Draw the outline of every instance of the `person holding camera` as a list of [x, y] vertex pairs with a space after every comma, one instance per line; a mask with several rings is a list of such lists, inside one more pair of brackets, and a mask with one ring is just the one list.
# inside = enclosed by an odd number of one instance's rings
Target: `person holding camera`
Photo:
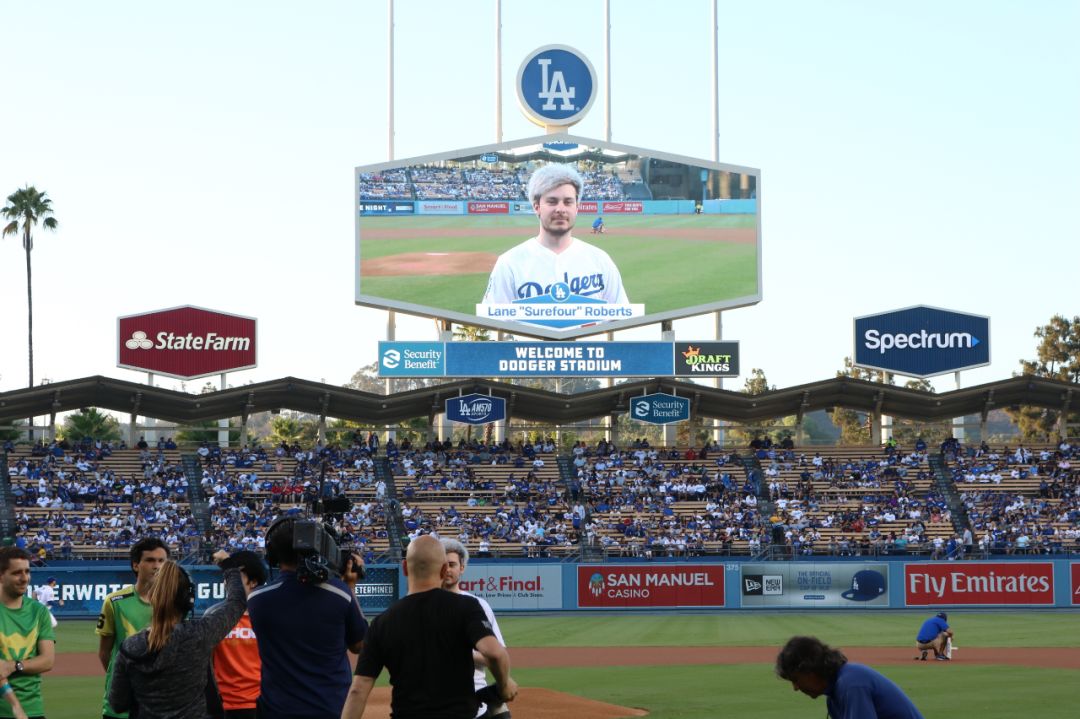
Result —
[[392, 688], [391, 715], [396, 719], [475, 719], [480, 703], [474, 688], [474, 650], [480, 654], [496, 680], [489, 702], [510, 702], [516, 697], [518, 688], [510, 673], [510, 660], [506, 648], [499, 643], [483, 610], [475, 598], [447, 591], [442, 587], [449, 572], [446, 552], [438, 539], [426, 534], [409, 543], [403, 568], [408, 582], [408, 594], [375, 619], [358, 661], [355, 676], [339, 719], [361, 719], [375, 681], [384, 666], [389, 670]]
[[308, 528], [317, 520], [287, 515], [272, 523], [266, 533], [267, 561], [280, 570], [275, 580], [251, 592], [248, 598], [248, 608], [262, 663], [261, 689], [256, 714], [262, 719], [337, 719], [350, 686], [351, 668], [347, 652], [359, 653], [368, 627], [355, 595], [355, 587], [363, 572], [363, 559], [353, 552], [342, 562], [340, 579], [327, 571], [327, 559], [308, 549], [297, 549], [293, 540], [297, 526]]
[[206, 688], [210, 675], [210, 660], [214, 647], [226, 636], [242, 615], [247, 604], [240, 570], [229, 564], [227, 552], [218, 551], [213, 560], [225, 569], [226, 602], [221, 611], [188, 621], [195, 604], [195, 585], [187, 571], [174, 561], [165, 561], [150, 590], [151, 620], [148, 628], [125, 639], [116, 657], [108, 698], [110, 706], [119, 711], [128, 712], [133, 719], [204, 719], [207, 715]]

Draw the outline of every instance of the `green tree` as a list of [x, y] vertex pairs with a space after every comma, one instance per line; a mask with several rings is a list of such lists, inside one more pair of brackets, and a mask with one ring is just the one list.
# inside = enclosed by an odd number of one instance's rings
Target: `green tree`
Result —
[[[1047, 324], [1036, 328], [1034, 336], [1038, 341], [1035, 360], [1020, 360], [1022, 376], [1044, 377], [1074, 383], [1080, 382], [1080, 316], [1074, 316], [1071, 320], [1063, 315], [1054, 315]], [[1046, 441], [1060, 433], [1061, 410], [1028, 406], [1020, 406], [1006, 409], [1007, 413], [1016, 424], [1024, 440]], [[1080, 412], [1072, 411], [1066, 419], [1067, 424], [1080, 423]]]
[[473, 326], [460, 324], [453, 327], [453, 339], [456, 341], [467, 341], [471, 342], [486, 341], [491, 341], [491, 335], [490, 330]]
[[87, 408], [67, 416], [62, 427], [58, 431], [59, 437], [70, 442], [78, 442], [85, 438], [94, 440], [111, 441], [122, 439], [118, 420], [113, 416], [101, 412], [95, 408]]
[[25, 420], [15, 420], [10, 423], [16, 428], [10, 429], [0, 429], [0, 442], [12, 441], [15, 442], [21, 439], [24, 435], [24, 430], [17, 428], [26, 424]]
[[[869, 444], [871, 436], [871, 424], [873, 420], [872, 415], [841, 407], [836, 407], [827, 411], [832, 421], [841, 431], [840, 443], [846, 445]], [[880, 382], [882, 378], [882, 373], [854, 366], [852, 357], [844, 357], [844, 368], [837, 371], [836, 377], [849, 377], [862, 380]], [[890, 375], [888, 384], [894, 384]]]
[[279, 445], [283, 442], [290, 445], [296, 443], [303, 447], [313, 447], [316, 443], [318, 431], [317, 421], [309, 418], [303, 418], [293, 413], [274, 416], [270, 422], [270, 434], [267, 441], [274, 446]]
[[[200, 444], [204, 443], [217, 444], [219, 428], [217, 421], [213, 420], [198, 421], [186, 428], [177, 431], [174, 438], [178, 444]], [[233, 429], [229, 428], [229, 446], [234, 447], [240, 446], [240, 429]], [[253, 434], [249, 431], [246, 443], [250, 446], [255, 443]], [[230, 423], [236, 422], [235, 417]]]
[[[33, 334], [33, 315], [31, 254], [33, 247], [33, 229], [40, 223], [46, 230], [55, 231], [59, 225], [53, 214], [51, 201], [45, 192], [40, 192], [34, 187], [29, 185], [16, 191], [7, 197], [7, 204], [0, 212], [9, 222], [3, 227], [2, 236], [21, 234], [26, 264], [28, 323], [28, 387], [34, 387]], [[33, 421], [30, 417], [28, 431], [28, 439], [33, 443]]]
[[[923, 438], [930, 447], [937, 445], [953, 435], [953, 429], [951, 421], [925, 423], [907, 419], [893, 418], [893, 438], [904, 448], [912, 448], [919, 437]], [[905, 382], [905, 388], [931, 393], [935, 393], [935, 388], [928, 379], [913, 379]]]

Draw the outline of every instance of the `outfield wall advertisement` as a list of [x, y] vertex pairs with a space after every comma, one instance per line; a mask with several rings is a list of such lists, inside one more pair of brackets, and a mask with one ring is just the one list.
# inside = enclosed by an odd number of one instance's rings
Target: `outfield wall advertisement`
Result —
[[1080, 563], [1074, 563], [1070, 565], [1070, 589], [1071, 603], [1074, 605], [1080, 605]]
[[577, 567], [577, 603], [579, 608], [638, 608], [723, 607], [725, 602], [724, 591], [724, 564], [682, 564], [650, 565], [594, 565]]
[[[28, 594], [33, 597], [33, 590], [41, 583], [52, 577], [57, 580], [56, 593], [65, 604], [53, 603], [52, 610], [57, 617], [96, 617], [100, 613], [102, 604], [108, 594], [133, 583], [133, 572], [114, 566], [106, 569], [34, 568]], [[367, 567], [365, 580], [356, 586], [356, 595], [365, 613], [377, 613], [387, 608], [399, 596], [399, 571], [396, 565]], [[196, 612], [201, 613], [214, 604], [225, 600], [225, 591], [220, 571], [215, 568], [194, 568], [189, 570], [196, 585]]]
[[563, 608], [562, 570], [559, 565], [529, 564], [484, 563], [473, 561], [468, 563], [465, 573], [460, 581], [460, 588], [488, 601], [494, 610], [558, 610]]
[[[552, 135], [356, 168], [356, 303], [546, 339], [570, 339], [753, 304], [762, 300], [758, 170], [567, 135]], [[583, 179], [582, 192], [543, 232], [552, 245], [540, 245], [541, 223], [528, 189], [529, 178], [539, 169], [552, 164], [573, 167]]]
[[1054, 604], [1054, 564], [1048, 562], [982, 562], [946, 563], [921, 563], [905, 565], [905, 603], [909, 606], [965, 605], [1026, 606], [1049, 606]]
[[783, 562], [741, 564], [741, 601], [743, 607], [796, 608], [834, 607], [851, 608], [888, 608], [890, 604], [888, 585], [889, 568], [886, 563]]

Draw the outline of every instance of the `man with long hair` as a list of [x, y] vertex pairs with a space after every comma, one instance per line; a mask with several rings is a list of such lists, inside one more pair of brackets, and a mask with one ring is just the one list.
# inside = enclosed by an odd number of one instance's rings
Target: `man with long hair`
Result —
[[159, 571], [169, 556], [168, 547], [157, 537], [146, 537], [133, 544], [129, 552], [130, 566], [136, 578], [135, 584], [124, 587], [106, 596], [96, 627], [99, 643], [98, 656], [106, 675], [102, 715], [103, 719], [127, 719], [127, 713], [117, 710], [109, 705], [108, 698], [113, 675], [113, 663], [123, 641], [148, 626], [151, 618], [150, 590]]
[[775, 671], [780, 678], [790, 681], [795, 691], [800, 691], [813, 699], [825, 694], [828, 716], [832, 719], [923, 719], [922, 715], [900, 688], [885, 676], [866, 666], [849, 662], [841, 650], [830, 647], [814, 637], [797, 636], [791, 638], [780, 652], [776, 660]]
[[[0, 550], [0, 634], [3, 638], [0, 660], [0, 676], [7, 678], [0, 687], [0, 694], [8, 700], [0, 704], [0, 717], [40, 717], [44, 715], [40, 675], [52, 669], [55, 655], [55, 637], [49, 612], [44, 606], [27, 594], [30, 577], [30, 553], [16, 547], [5, 547]], [[12, 691], [17, 701], [9, 702]]]
[[229, 563], [227, 552], [218, 552], [213, 559], [225, 569], [226, 602], [220, 610], [197, 619], [187, 619], [194, 609], [195, 589], [192, 578], [175, 562], [167, 561], [162, 567], [150, 591], [152, 614], [149, 627], [124, 640], [114, 664], [114, 675], [108, 698], [111, 706], [120, 711], [132, 711], [141, 719], [204, 719], [207, 715], [206, 688], [209, 680], [211, 652], [238, 621], [246, 606], [246, 598], [240, 570]]
[[[443, 538], [441, 542], [446, 552], [447, 570], [443, 577], [443, 588], [451, 592], [474, 598], [480, 605], [491, 627], [493, 633], [499, 644], [505, 647], [506, 644], [490, 604], [483, 598], [461, 590], [460, 580], [468, 565], [469, 555], [467, 548], [457, 539]], [[487, 717], [491, 719], [511, 719], [511, 714], [505, 702], [497, 702], [490, 706], [484, 702], [479, 709], [478, 717]], [[473, 656], [475, 665], [474, 674], [474, 687], [478, 692], [487, 686], [486, 661], [481, 653], [474, 649]]]

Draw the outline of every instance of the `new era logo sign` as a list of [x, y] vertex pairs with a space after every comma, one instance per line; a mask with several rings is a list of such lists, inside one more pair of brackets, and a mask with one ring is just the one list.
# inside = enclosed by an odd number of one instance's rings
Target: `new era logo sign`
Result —
[[763, 586], [761, 582], [754, 579], [746, 578], [744, 580], [744, 593], [749, 594], [760, 594]]

